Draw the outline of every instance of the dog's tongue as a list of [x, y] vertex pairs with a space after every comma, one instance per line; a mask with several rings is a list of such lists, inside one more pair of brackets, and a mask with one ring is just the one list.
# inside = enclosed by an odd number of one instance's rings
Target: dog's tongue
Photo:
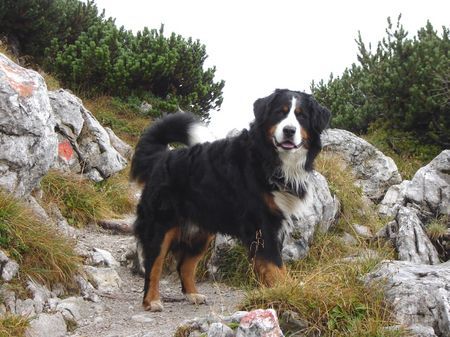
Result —
[[281, 143], [281, 147], [284, 149], [291, 149], [295, 148], [295, 144], [289, 141], [286, 141]]

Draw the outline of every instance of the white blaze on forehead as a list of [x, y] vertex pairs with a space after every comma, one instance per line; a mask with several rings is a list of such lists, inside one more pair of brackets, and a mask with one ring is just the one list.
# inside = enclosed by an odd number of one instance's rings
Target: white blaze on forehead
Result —
[[292, 139], [295, 145], [299, 145], [302, 141], [301, 134], [301, 126], [296, 117], [295, 112], [296, 107], [297, 103], [297, 99], [293, 96], [291, 102], [291, 107], [287, 115], [277, 126], [274, 133], [275, 139], [278, 143], [282, 143], [285, 138], [283, 131], [284, 127], [291, 127], [295, 128], [295, 133]]

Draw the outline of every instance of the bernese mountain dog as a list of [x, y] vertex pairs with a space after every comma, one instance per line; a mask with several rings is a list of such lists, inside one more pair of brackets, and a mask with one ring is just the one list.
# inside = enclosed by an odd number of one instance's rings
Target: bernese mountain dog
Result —
[[[205, 303], [206, 297], [198, 293], [195, 283], [196, 267], [217, 233], [227, 234], [239, 239], [247, 248], [257, 276], [264, 285], [271, 286], [286, 274], [281, 255], [283, 229], [308, 192], [309, 174], [313, 167], [313, 162], [321, 149], [320, 135], [329, 122], [330, 112], [316, 102], [312, 96], [302, 92], [278, 89], [269, 96], [256, 100], [254, 104], [254, 120], [249, 129], [234, 137], [209, 142], [205, 142], [205, 128], [193, 115], [186, 113], [171, 114], [153, 123], [142, 135], [137, 145], [131, 167], [131, 178], [143, 184], [143, 190], [137, 209], [137, 219], [135, 223], [135, 234], [143, 250], [145, 274], [144, 296], [143, 303], [145, 310], [161, 311], [163, 307], [159, 292], [159, 282], [166, 254], [171, 251], [177, 260], [177, 267], [183, 292], [191, 303]], [[169, 150], [170, 143], [181, 143], [188, 146]]]

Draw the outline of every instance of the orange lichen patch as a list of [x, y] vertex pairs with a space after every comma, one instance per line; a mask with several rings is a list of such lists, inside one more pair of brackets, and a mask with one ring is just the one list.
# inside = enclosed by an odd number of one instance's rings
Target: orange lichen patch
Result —
[[58, 144], [58, 156], [66, 161], [70, 161], [72, 159], [74, 152], [72, 147], [69, 141], [68, 140], [64, 140]]
[[12, 89], [18, 93], [20, 97], [27, 97], [31, 96], [37, 85], [34, 81], [30, 79], [25, 79], [30, 76], [27, 74], [26, 70], [18, 66], [14, 67], [4, 63], [0, 63], [0, 70], [5, 73], [5, 79], [9, 84]]

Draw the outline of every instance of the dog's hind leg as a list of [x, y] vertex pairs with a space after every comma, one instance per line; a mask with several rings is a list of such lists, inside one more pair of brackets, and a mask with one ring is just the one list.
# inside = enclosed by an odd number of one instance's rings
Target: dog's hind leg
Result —
[[197, 265], [208, 250], [209, 245], [215, 236], [203, 232], [196, 235], [196, 236], [185, 248], [179, 259], [177, 268], [181, 281], [183, 294], [184, 293], [189, 301], [193, 304], [201, 304], [206, 303], [206, 297], [198, 292], [195, 283], [195, 277]]
[[162, 311], [163, 307], [160, 297], [159, 288], [159, 283], [163, 267], [164, 260], [168, 252], [173, 241], [179, 239], [180, 233], [179, 227], [175, 227], [166, 232], [164, 236], [160, 242], [154, 242], [153, 247], [159, 247], [152, 252], [152, 256], [146, 258], [146, 269], [143, 304], [145, 310], [152, 311]]

